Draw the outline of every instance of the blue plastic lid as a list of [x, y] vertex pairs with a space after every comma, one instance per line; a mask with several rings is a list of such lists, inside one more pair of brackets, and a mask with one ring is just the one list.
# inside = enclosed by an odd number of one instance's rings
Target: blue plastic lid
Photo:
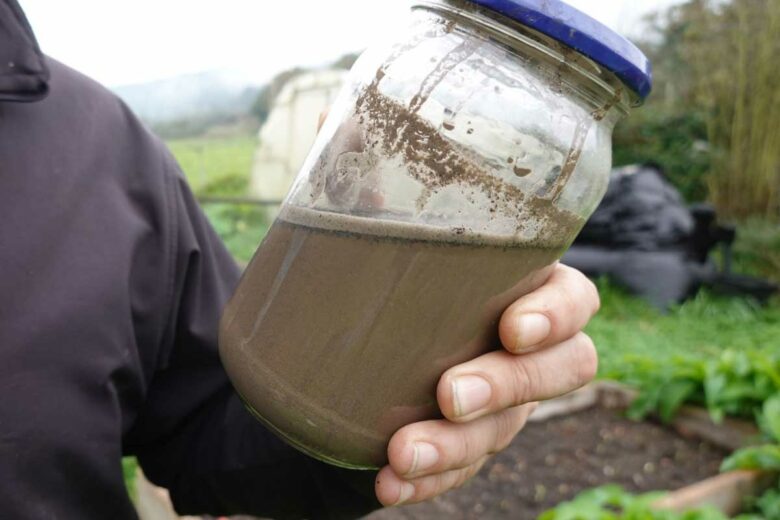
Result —
[[649, 60], [634, 44], [596, 20], [560, 0], [468, 0], [471, 2], [497, 12], [555, 39], [571, 47], [611, 71], [644, 100], [652, 90], [652, 69]]

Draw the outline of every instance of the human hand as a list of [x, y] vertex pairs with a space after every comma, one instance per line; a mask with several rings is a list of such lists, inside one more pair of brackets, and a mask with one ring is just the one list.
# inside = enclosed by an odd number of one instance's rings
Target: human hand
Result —
[[539, 401], [562, 395], [583, 386], [595, 376], [597, 368], [597, 354], [591, 339], [581, 331], [600, 306], [596, 287], [581, 272], [559, 264], [543, 286], [510, 305], [500, 320], [499, 334], [505, 350], [492, 352], [446, 371], [440, 379], [437, 390], [437, 399], [445, 419], [419, 422], [404, 427], [394, 434], [388, 446], [389, 464], [378, 473], [375, 486], [376, 497], [386, 506], [425, 501], [461, 485], [475, 475], [491, 455], [505, 449], [521, 429]]

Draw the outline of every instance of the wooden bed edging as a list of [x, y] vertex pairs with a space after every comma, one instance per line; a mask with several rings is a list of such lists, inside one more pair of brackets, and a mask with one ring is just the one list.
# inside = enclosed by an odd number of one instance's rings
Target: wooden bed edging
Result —
[[[777, 477], [760, 471], [737, 470], [721, 474], [671, 492], [656, 502], [653, 507], [679, 512], [707, 505], [713, 506], [729, 516], [739, 514], [746, 496], [760, 494], [776, 482]], [[752, 422], [728, 418], [716, 424], [704, 408], [683, 405], [670, 425], [684, 437], [695, 437], [730, 451], [752, 443], [759, 437], [759, 430]], [[528, 421], [542, 421], [580, 411], [599, 405], [611, 409], [626, 409], [639, 394], [635, 389], [614, 381], [597, 381], [567, 395], [541, 403]]]
[[659, 509], [666, 509], [680, 512], [707, 505], [715, 507], [727, 515], [732, 516], [740, 513], [744, 504], [744, 499], [749, 496], [757, 496], [770, 487], [776, 481], [776, 477], [759, 471], [737, 470], [718, 475], [672, 492], [655, 502], [652, 506]]
[[[670, 425], [685, 437], [696, 437], [716, 446], [732, 451], [755, 442], [759, 437], [759, 429], [751, 422], [739, 419], [727, 418], [716, 424], [704, 408], [683, 405]], [[637, 391], [623, 384], [611, 381], [598, 381], [564, 396], [541, 403], [529, 420], [535, 422], [573, 413], [598, 405], [611, 409], [627, 409], [638, 395]]]

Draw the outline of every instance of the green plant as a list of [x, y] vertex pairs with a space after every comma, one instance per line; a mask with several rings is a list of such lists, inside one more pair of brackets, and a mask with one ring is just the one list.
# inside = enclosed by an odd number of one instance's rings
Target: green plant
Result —
[[607, 485], [585, 491], [580, 494], [571, 501], [562, 503], [540, 515], [539, 520], [724, 520], [728, 518], [717, 510], [711, 507], [695, 509], [681, 513], [666, 510], [654, 509], [651, 505], [664, 495], [664, 492], [654, 492], [637, 495], [626, 492], [622, 487], [615, 485]]
[[760, 515], [760, 518], [767, 520], [780, 520], [780, 489], [774, 488], [776, 489], [771, 489], [756, 499], [752, 500], [748, 507]]
[[744, 351], [726, 350], [719, 357], [712, 359], [698, 359], [694, 357], [681, 356], [670, 359], [663, 367], [638, 360], [632, 380], [641, 390], [639, 397], [631, 406], [629, 414], [632, 418], [640, 419], [655, 411], [666, 421], [671, 420], [676, 412], [683, 403], [689, 402], [706, 406], [714, 420], [719, 421], [726, 415], [744, 417], [752, 419], [758, 417], [758, 411], [767, 400], [780, 392], [780, 353], [764, 351]]
[[599, 282], [599, 289], [602, 299], [602, 309], [585, 330], [594, 340], [599, 350], [600, 362], [599, 377], [623, 381], [643, 391], [634, 413], [640, 416], [650, 412], [658, 412], [669, 419], [681, 401], [687, 401], [710, 406], [714, 415], [733, 414], [752, 418], [754, 409], [777, 390], [777, 373], [780, 354], [776, 352], [780, 336], [780, 307], [776, 303], [763, 308], [748, 300], [717, 297], [705, 292], [664, 314], [645, 303], [604, 282]]
[[137, 499], [137, 477], [138, 465], [135, 457], [124, 457], [121, 461], [124, 481], [128, 494], [134, 503]]
[[269, 227], [269, 218], [265, 210], [256, 206], [224, 204], [209, 204], [205, 209], [206, 214], [215, 230], [221, 238], [232, 255], [241, 263], [247, 263], [264, 237]]
[[745, 447], [740, 449], [724, 460], [721, 469], [724, 471], [730, 471], [740, 469], [753, 470], [780, 471], [780, 445], [774, 444], [765, 444], [767, 445]]
[[707, 196], [707, 175], [710, 169], [712, 158], [711, 149], [706, 145], [707, 132], [705, 115], [695, 109], [667, 111], [660, 108], [651, 101], [647, 107], [638, 110], [616, 127], [613, 138], [613, 163], [617, 166], [639, 163], [655, 163], [661, 167], [670, 181], [682, 194], [686, 200], [692, 202], [705, 200]]
[[761, 470], [773, 472], [780, 472], [780, 444], [776, 444], [780, 441], [780, 391], [764, 401], [760, 411], [756, 414], [758, 422], [765, 436], [774, 443], [757, 446], [743, 447], [724, 460], [721, 467], [722, 472], [738, 469], [744, 469]]
[[765, 277], [780, 283], [780, 225], [777, 221], [757, 219], [750, 219], [740, 223], [738, 227], [737, 239], [734, 245], [734, 269], [738, 272], [750, 273], [759, 276]]

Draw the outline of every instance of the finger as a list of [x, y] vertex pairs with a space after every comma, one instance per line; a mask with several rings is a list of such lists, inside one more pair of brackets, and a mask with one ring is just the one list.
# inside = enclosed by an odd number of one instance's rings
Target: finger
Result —
[[391, 438], [388, 448], [389, 463], [395, 474], [407, 479], [420, 477], [467, 467], [476, 463], [486, 455], [496, 453], [506, 448], [523, 427], [537, 404], [533, 403], [508, 409], [496, 414], [492, 414], [467, 423], [459, 424], [444, 420], [425, 421], [409, 425], [401, 429]]
[[542, 287], [518, 300], [506, 309], [499, 324], [499, 333], [502, 344], [509, 352], [520, 353], [535, 350], [559, 343], [573, 336], [582, 329], [598, 310], [600, 305], [598, 292], [594, 284], [579, 271], [564, 265], [558, 265], [549, 279]]
[[399, 477], [389, 465], [383, 468], [376, 477], [375, 492], [380, 502], [386, 506], [394, 506], [422, 502], [433, 498], [449, 490], [458, 488], [478, 473], [488, 458], [488, 456], [484, 456], [478, 461], [468, 467], [410, 480], [406, 480]]
[[504, 351], [492, 352], [448, 370], [440, 379], [437, 389], [437, 398], [441, 411], [447, 419], [458, 422], [470, 421], [482, 416], [526, 403], [544, 400], [562, 395], [581, 387], [595, 377], [598, 364], [597, 354], [591, 339], [583, 333], [579, 333], [572, 338], [549, 348], [518, 356]]

